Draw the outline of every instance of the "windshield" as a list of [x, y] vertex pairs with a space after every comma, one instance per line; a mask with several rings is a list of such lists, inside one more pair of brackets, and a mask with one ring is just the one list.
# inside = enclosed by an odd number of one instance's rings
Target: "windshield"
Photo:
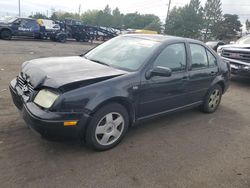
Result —
[[236, 44], [250, 44], [250, 36], [248, 36], [250, 35], [243, 37], [236, 41]]
[[142, 66], [145, 61], [154, 51], [159, 45], [159, 42], [144, 39], [132, 37], [124, 36], [120, 36], [106, 42], [87, 53], [85, 56], [88, 59], [117, 68], [133, 71], [137, 70]]

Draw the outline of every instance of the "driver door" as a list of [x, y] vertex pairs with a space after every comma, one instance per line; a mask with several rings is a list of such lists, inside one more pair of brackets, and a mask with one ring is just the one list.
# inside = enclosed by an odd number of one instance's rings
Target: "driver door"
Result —
[[172, 74], [170, 77], [156, 76], [146, 79], [144, 75], [141, 82], [140, 95], [140, 99], [138, 113], [139, 118], [148, 117], [170, 111], [188, 104], [188, 101], [186, 97], [187, 89], [188, 76], [187, 69], [186, 47], [185, 43], [176, 43], [169, 45], [164, 49], [162, 51], [153, 63], [153, 68], [157, 66], [166, 67], [172, 69]]
[[21, 23], [21, 19], [19, 18], [17, 19], [13, 22], [11, 27], [13, 31], [14, 35], [19, 35], [20, 33], [19, 28]]
[[30, 37], [34, 36], [34, 32], [40, 31], [39, 30], [38, 25], [35, 20], [29, 19], [19, 19], [15, 21], [15, 24], [14, 24], [17, 30], [17, 35], [22, 36], [30, 36]]

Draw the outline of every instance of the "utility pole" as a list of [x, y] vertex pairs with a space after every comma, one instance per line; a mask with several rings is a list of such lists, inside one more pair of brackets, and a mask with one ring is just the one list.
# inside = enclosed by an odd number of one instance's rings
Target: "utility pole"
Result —
[[169, 0], [168, 7], [166, 20], [168, 20], [169, 16], [170, 8], [171, 4], [171, 0]]
[[18, 0], [19, 13], [19, 17], [21, 17], [21, 13], [20, 0]]
[[81, 10], [81, 4], [79, 4], [79, 8], [78, 13], [80, 18]]

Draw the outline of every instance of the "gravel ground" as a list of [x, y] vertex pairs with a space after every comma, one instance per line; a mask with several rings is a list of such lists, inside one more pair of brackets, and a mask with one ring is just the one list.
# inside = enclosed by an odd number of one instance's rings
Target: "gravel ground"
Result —
[[214, 188], [218, 187], [227, 188], [250, 188], [250, 79], [233, 77], [229, 91], [224, 96], [220, 107], [215, 114], [204, 114], [195, 109], [170, 115], [149, 121], [130, 129], [123, 142], [114, 149], [104, 152], [95, 152], [84, 147], [74, 141], [52, 142], [43, 139], [26, 126], [12, 102], [8, 88], [9, 82], [19, 73], [22, 62], [36, 58], [51, 56], [60, 56], [77, 55], [95, 46], [87, 43], [68, 42], [64, 44], [42, 41], [17, 40], [7, 41], [0, 40], [0, 159], [0, 187], [52, 187], [91, 187], [95, 188], [126, 187], [169, 187], [180, 188], [187, 187], [194, 188], [209, 187]]

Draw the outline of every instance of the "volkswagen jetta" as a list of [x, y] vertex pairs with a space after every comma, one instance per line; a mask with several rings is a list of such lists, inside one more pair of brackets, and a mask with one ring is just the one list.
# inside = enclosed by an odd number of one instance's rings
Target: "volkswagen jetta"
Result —
[[204, 112], [211, 113], [217, 110], [220, 103], [222, 94], [228, 89], [230, 74], [229, 65], [221, 60], [215, 52], [199, 41], [171, 36], [155, 35], [141, 35], [131, 34], [117, 37], [102, 44], [83, 55], [70, 57], [56, 57], [31, 60], [23, 63], [21, 72], [10, 84], [10, 89], [14, 103], [22, 113], [24, 119], [29, 126], [44, 136], [63, 135], [72, 135], [86, 142], [88, 146], [100, 150], [110, 149], [121, 141], [129, 127], [142, 120], [176, 111], [199, 106]]

